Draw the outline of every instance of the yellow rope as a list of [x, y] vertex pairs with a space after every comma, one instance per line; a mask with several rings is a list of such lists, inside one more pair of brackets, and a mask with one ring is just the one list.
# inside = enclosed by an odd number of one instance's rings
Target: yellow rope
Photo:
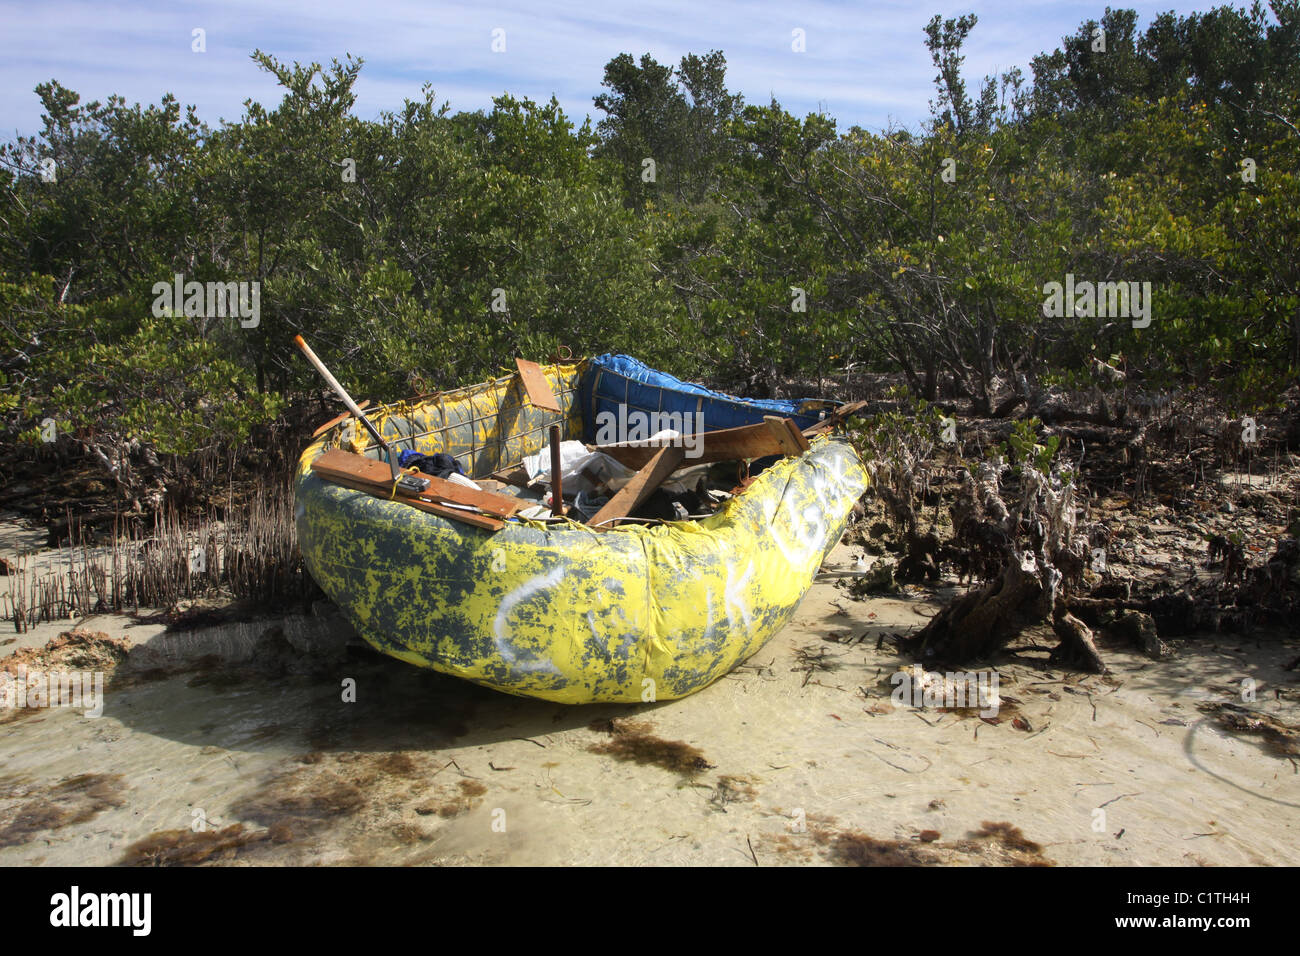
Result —
[[397, 479], [394, 479], [390, 495], [390, 500], [395, 500], [396, 490], [400, 481], [402, 476], [410, 474], [414, 474], [418, 473], [418, 469], [413, 466], [402, 470]]

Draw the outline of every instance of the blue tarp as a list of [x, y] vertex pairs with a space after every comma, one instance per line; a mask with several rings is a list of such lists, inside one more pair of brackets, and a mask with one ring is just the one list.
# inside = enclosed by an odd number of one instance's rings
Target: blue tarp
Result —
[[[598, 418], [603, 412], [619, 417], [619, 405], [626, 405], [629, 411], [680, 413], [703, 412], [704, 430], [711, 431], [760, 423], [766, 414], [792, 418], [801, 429], [812, 426], [823, 417], [823, 411], [840, 403], [815, 399], [783, 400], [745, 399], [708, 389], [700, 385], [684, 382], [668, 374], [658, 371], [627, 355], [607, 354], [591, 359], [580, 386], [585, 442], [594, 442]], [[814, 403], [810, 411], [800, 414], [798, 409], [807, 402]]]

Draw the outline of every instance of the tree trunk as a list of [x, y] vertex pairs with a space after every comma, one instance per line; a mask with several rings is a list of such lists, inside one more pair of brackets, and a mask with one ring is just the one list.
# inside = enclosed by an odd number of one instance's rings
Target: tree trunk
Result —
[[[1071, 614], [1066, 602], [1067, 573], [1081, 561], [1080, 542], [1087, 538], [1075, 538], [1076, 524], [1073, 487], [1026, 468], [1021, 474], [1021, 497], [1013, 512], [1002, 499], [999, 486], [1004, 465], [988, 463], [966, 477], [952, 510], [957, 544], [965, 547], [968, 566], [1001, 567], [1000, 572], [981, 588], [955, 599], [904, 645], [928, 667], [936, 664], [957, 665], [992, 655], [1029, 625], [1050, 623], [1061, 641], [1051, 657], [1100, 673], [1107, 671], [1086, 624]], [[1015, 542], [1027, 535], [1031, 543], [1022, 550]]]
[[1019, 561], [1011, 561], [1005, 566], [1001, 575], [978, 590], [973, 590], [948, 605], [908, 642], [928, 667], [933, 663], [958, 664], [992, 654], [1030, 622], [1021, 609], [1031, 605], [1041, 593], [1041, 585], [1035, 575], [1025, 571]]
[[931, 354], [926, 356], [924, 368], [925, 374], [923, 397], [925, 401], [932, 403], [936, 400], [937, 392], [937, 359]]
[[1026, 571], [1016, 559], [1008, 563], [999, 577], [978, 590], [973, 590], [948, 605], [917, 634], [907, 641], [908, 648], [918, 656], [926, 667], [941, 665], [956, 667], [971, 661], [989, 657], [1029, 626], [1049, 620], [1061, 643], [1051, 653], [1051, 661], [1075, 665], [1094, 673], [1106, 673], [1107, 669], [1094, 643], [1091, 630], [1070, 612], [1058, 593], [1047, 608], [1043, 599], [1047, 596], [1037, 573]]
[[1051, 655], [1051, 660], [1072, 663], [1094, 673], [1105, 674], [1108, 670], [1095, 646], [1091, 630], [1080, 620], [1068, 611], [1063, 600], [1058, 599], [1053, 609], [1053, 627], [1061, 642]]

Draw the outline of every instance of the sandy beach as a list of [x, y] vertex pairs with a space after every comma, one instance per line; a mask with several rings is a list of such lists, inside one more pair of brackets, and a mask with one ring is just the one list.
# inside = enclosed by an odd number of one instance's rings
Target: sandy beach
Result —
[[[261, 619], [181, 634], [111, 615], [75, 622], [88, 637], [57, 643], [74, 622], [45, 623], [26, 634], [0, 636], [0, 653], [88, 668], [112, 659], [100, 718], [67, 707], [0, 711], [0, 865], [329, 864], [682, 865], [989, 864], [1150, 866], [1300, 863], [1300, 763], [1258, 735], [1235, 733], [1201, 708], [1220, 702], [1252, 707], [1294, 726], [1298, 717], [1296, 674], [1282, 669], [1300, 653], [1300, 639], [1212, 635], [1178, 645], [1176, 658], [1156, 662], [1123, 647], [1105, 647], [1112, 674], [1096, 677], [1051, 667], [1031, 635], [996, 661], [1001, 699], [998, 716], [898, 703], [889, 676], [905, 665], [888, 638], [921, 626], [952, 591], [909, 589], [898, 595], [857, 601], [828, 579], [815, 584], [790, 624], [742, 667], [686, 700], [634, 706], [567, 707], [507, 696], [375, 655], [358, 644], [341, 618], [318, 606], [316, 616]], [[1253, 678], [1256, 701], [1242, 705], [1242, 682]], [[840, 544], [827, 563], [847, 565], [852, 555]]]

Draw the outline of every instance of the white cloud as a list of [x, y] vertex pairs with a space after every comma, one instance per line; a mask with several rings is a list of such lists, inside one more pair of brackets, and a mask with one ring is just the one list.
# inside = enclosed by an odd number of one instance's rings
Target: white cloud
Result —
[[[261, 0], [179, 4], [165, 0], [125, 3], [49, 0], [42, 3], [5, 2], [0, 40], [0, 82], [9, 95], [0, 100], [0, 138], [38, 130], [40, 106], [31, 88], [52, 77], [91, 100], [117, 93], [131, 101], [152, 102], [170, 91], [210, 122], [238, 117], [247, 97], [272, 105], [278, 98], [274, 83], [247, 58], [255, 47], [287, 60], [328, 62], [349, 52], [365, 58], [355, 111], [365, 118], [398, 106], [427, 82], [456, 110], [486, 108], [501, 91], [545, 101], [553, 92], [575, 120], [592, 113], [606, 62], [621, 51], [674, 64], [685, 53], [722, 49], [728, 60], [728, 85], [752, 103], [766, 103], [773, 95], [794, 114], [823, 109], [846, 127], [856, 124], [878, 129], [894, 117], [913, 126], [927, 115], [934, 70], [923, 44], [922, 25], [936, 12], [948, 17], [973, 10], [981, 19], [967, 43], [965, 70], [973, 85], [983, 75], [1019, 65], [1027, 73], [1031, 56], [1054, 48], [1085, 19], [1099, 18], [1106, 4], [1056, 3], [1034, 0], [917, 5], [909, 0], [863, 3], [823, 1], [792, 6], [788, 2], [716, 3], [691, 0], [593, 5], [589, 0], [452, 4], [397, 0], [292, 0], [272, 7]], [[207, 32], [207, 53], [190, 52], [191, 30], [199, 26]], [[507, 53], [491, 53], [491, 30], [505, 28]], [[806, 30], [807, 53], [790, 51], [791, 29]], [[1131, 3], [1146, 21], [1169, 3]]]

